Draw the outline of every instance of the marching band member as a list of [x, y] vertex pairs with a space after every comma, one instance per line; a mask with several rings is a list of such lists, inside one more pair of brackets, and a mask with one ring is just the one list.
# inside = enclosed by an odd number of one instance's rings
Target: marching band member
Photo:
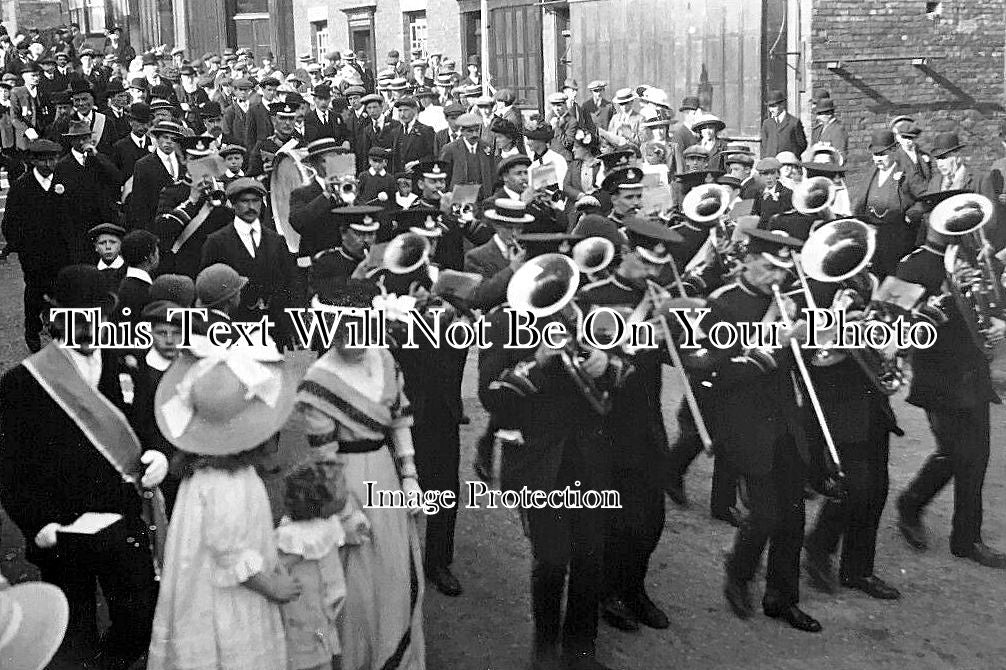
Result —
[[366, 206], [337, 207], [332, 213], [339, 226], [341, 242], [340, 246], [319, 251], [313, 256], [310, 274], [310, 284], [317, 287], [318, 282], [326, 278], [332, 278], [338, 281], [348, 280], [366, 256], [368, 251], [374, 246], [380, 225], [378, 218], [382, 211], [380, 207]]
[[622, 229], [627, 218], [636, 214], [639, 210], [642, 201], [643, 177], [642, 171], [636, 167], [614, 169], [607, 173], [601, 184], [601, 189], [610, 195], [611, 203], [611, 211], [606, 216]]
[[[724, 595], [737, 617], [747, 620], [754, 612], [749, 588], [766, 546], [770, 544], [766, 589], [761, 605], [765, 614], [806, 632], [819, 632], [822, 625], [799, 608], [800, 553], [804, 526], [804, 485], [808, 458], [802, 421], [791, 376], [792, 354], [787, 348], [775, 351], [753, 349], [746, 352], [727, 350], [714, 355], [692, 355], [690, 359], [704, 361], [695, 372], [698, 387], [704, 390], [703, 408], [709, 411], [709, 425], [717, 450], [741, 476], [746, 486], [750, 515], [741, 523], [727, 561]], [[773, 291], [784, 281], [793, 265], [793, 251], [802, 246], [799, 240], [769, 231], [751, 230], [742, 272], [736, 281], [711, 294], [709, 306], [713, 309], [701, 326], [706, 333], [717, 323], [758, 322], [781, 307], [773, 299]], [[796, 338], [800, 327], [791, 327], [780, 339]]]
[[308, 145], [304, 163], [315, 171], [317, 177], [309, 183], [291, 190], [289, 224], [301, 237], [298, 264], [302, 266], [313, 256], [324, 250], [338, 247], [341, 241], [338, 221], [334, 209], [345, 205], [339, 192], [331, 186], [343, 175], [328, 175], [325, 158], [326, 154], [345, 154], [349, 152], [330, 138], [319, 138]]
[[274, 102], [268, 105], [273, 130], [272, 134], [256, 142], [249, 154], [249, 166], [247, 172], [250, 177], [261, 178], [268, 191], [269, 175], [272, 169], [276, 155], [281, 148], [292, 142], [297, 146], [303, 142], [296, 139], [294, 124], [300, 106], [296, 100], [286, 102]]
[[[475, 245], [482, 245], [491, 239], [493, 232], [489, 227], [478, 222], [473, 215], [467, 215], [463, 213], [443, 212], [439, 218], [444, 231], [432, 260], [439, 266], [460, 271], [464, 262], [464, 243], [465, 239]], [[442, 200], [451, 170], [457, 166], [442, 160], [416, 164], [413, 172], [420, 190], [420, 198], [413, 204], [412, 209], [430, 209], [443, 211]]]
[[[952, 478], [954, 482], [954, 508], [950, 546], [952, 554], [992, 568], [1006, 568], [1006, 555], [986, 545], [982, 538], [983, 506], [982, 491], [990, 453], [989, 404], [1001, 402], [992, 385], [986, 352], [974, 341], [966, 320], [975, 317], [954, 304], [946, 307], [948, 320], [938, 328], [938, 336], [932, 348], [915, 350], [912, 355], [912, 381], [907, 401], [925, 410], [937, 445], [936, 450], [897, 500], [898, 526], [909, 545], [918, 550], [926, 550], [929, 544], [921, 516], [923, 510]], [[926, 244], [901, 260], [895, 273], [898, 278], [925, 287], [927, 296], [940, 296], [945, 281], [953, 281], [944, 270], [944, 258], [950, 238], [933, 230], [931, 217]], [[1006, 324], [998, 313], [989, 317], [991, 328], [982, 335], [991, 346], [1000, 343], [1006, 333]]]

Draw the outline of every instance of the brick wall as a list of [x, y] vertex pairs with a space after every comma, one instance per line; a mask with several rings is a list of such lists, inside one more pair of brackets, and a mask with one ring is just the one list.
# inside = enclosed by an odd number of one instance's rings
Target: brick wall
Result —
[[[1004, 42], [1006, 38], [1006, 0], [944, 0], [939, 18], [926, 17], [926, 3], [919, 0], [813, 0], [812, 30], [810, 37], [810, 82], [813, 90], [829, 90], [839, 117], [849, 131], [849, 163], [860, 169], [869, 163], [867, 147], [871, 130], [886, 127], [891, 119], [902, 114], [913, 116], [924, 130], [918, 144], [927, 147], [939, 131], [958, 130], [971, 165], [982, 170], [1002, 153], [994, 134], [1004, 115]], [[913, 67], [910, 60], [879, 60], [849, 63], [850, 58], [929, 58], [927, 67]], [[826, 61], [844, 61], [841, 71], [829, 71]]]
[[42, 28], [57, 26], [64, 22], [60, 0], [14, 0], [3, 2], [3, 19], [12, 35], [18, 30], [35, 27]]

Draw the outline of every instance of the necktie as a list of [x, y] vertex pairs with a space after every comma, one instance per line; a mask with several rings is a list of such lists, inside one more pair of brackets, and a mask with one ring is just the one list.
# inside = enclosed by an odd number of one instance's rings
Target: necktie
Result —
[[374, 124], [374, 132], [375, 134], [379, 134], [380, 132], [380, 128], [379, 124], [375, 121]]
[[254, 228], [250, 228], [249, 235], [252, 245], [252, 252], [251, 254], [253, 258], [256, 257], [259, 244], [258, 243], [258, 236], [257, 232]]
[[327, 113], [322, 113], [321, 118], [322, 125], [326, 125], [328, 124], [328, 120]]

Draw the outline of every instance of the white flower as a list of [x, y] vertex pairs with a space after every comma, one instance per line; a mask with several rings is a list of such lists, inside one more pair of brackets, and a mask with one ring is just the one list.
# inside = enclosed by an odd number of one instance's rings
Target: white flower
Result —
[[415, 308], [417, 300], [414, 296], [397, 296], [393, 294], [375, 296], [372, 303], [373, 307], [384, 311], [386, 318], [390, 321], [404, 321], [411, 310]]
[[62, 195], [65, 191], [65, 187], [61, 184], [56, 184], [54, 187], [54, 192], [57, 194]]

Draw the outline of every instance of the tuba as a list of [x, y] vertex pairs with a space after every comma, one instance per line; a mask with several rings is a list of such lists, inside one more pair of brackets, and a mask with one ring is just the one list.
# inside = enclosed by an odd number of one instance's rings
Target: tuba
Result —
[[991, 248], [984, 230], [994, 212], [994, 205], [987, 197], [977, 194], [965, 193], [952, 196], [936, 205], [930, 215], [929, 225], [936, 232], [951, 238], [944, 255], [944, 264], [950, 293], [968, 325], [973, 340], [990, 361], [994, 354], [994, 348], [983, 333], [991, 326], [991, 319], [999, 315], [1003, 306], [1002, 288], [991, 257]]
[[[873, 286], [872, 277], [860, 282], [876, 250], [875, 230], [857, 219], [840, 219], [820, 226], [810, 234], [800, 254], [800, 271], [808, 277], [823, 283], [857, 284], [853, 287], [847, 286], [834, 297], [833, 308], [844, 310], [856, 307], [865, 308]], [[886, 350], [863, 348], [842, 352], [826, 349], [817, 350], [811, 362], [815, 367], [825, 367], [839, 363], [849, 354], [859, 365], [875, 388], [886, 395], [892, 395], [905, 384], [905, 377], [899, 365], [896, 349]], [[808, 306], [813, 306], [808, 292]]]
[[572, 258], [580, 271], [593, 281], [596, 274], [605, 271], [611, 263], [615, 256], [615, 244], [604, 237], [590, 237], [576, 243], [572, 250]]
[[560, 357], [567, 372], [593, 410], [601, 415], [607, 415], [611, 408], [611, 396], [597, 387], [595, 380], [581, 368], [586, 354], [580, 347], [576, 339], [579, 329], [580, 311], [573, 302], [580, 280], [580, 269], [572, 259], [559, 253], [550, 253], [535, 257], [515, 272], [508, 285], [507, 300], [511, 308], [529, 313], [535, 317], [556, 316], [575, 336], [566, 338]]
[[822, 176], [802, 180], [795, 188], [792, 195], [793, 207], [800, 213], [806, 215], [820, 214], [825, 217], [834, 203], [838, 192], [833, 180]]
[[729, 209], [732, 195], [727, 187], [719, 184], [702, 184], [691, 189], [683, 198], [681, 209], [683, 215], [691, 222], [710, 228], [717, 226]]

